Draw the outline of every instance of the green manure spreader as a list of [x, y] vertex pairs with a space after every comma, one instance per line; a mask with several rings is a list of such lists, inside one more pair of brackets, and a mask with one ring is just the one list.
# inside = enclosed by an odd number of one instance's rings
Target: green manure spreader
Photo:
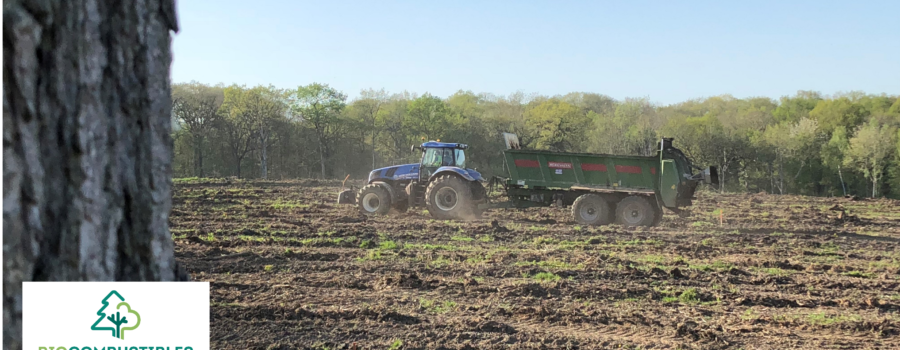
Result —
[[[529, 150], [521, 149], [517, 135], [505, 133], [504, 138], [507, 146], [504, 155], [508, 177], [494, 177], [487, 182], [477, 171], [465, 167], [465, 144], [429, 141], [414, 147], [423, 153], [419, 164], [408, 164], [376, 169], [370, 173], [367, 185], [357, 190], [343, 190], [339, 195], [338, 204], [355, 204], [364, 215], [385, 214], [392, 210], [403, 212], [412, 207], [425, 207], [433, 217], [441, 219], [463, 219], [481, 216], [482, 210], [494, 208], [520, 208], [550, 206], [571, 206], [573, 218], [578, 223], [590, 225], [603, 225], [616, 222], [626, 226], [654, 226], [661, 220], [663, 207], [679, 213], [679, 208], [691, 205], [695, 190], [701, 182], [718, 185], [718, 178], [715, 166], [700, 170], [682, 152], [673, 146], [671, 138], [661, 139], [656, 156], [626, 156]], [[489, 195], [499, 188], [505, 195], [506, 201], [492, 200]], [[485, 181], [491, 190], [485, 190]]]
[[662, 216], [662, 207], [678, 212], [679, 208], [691, 205], [695, 190], [701, 182], [718, 185], [718, 176], [715, 166], [704, 169], [696, 168], [683, 152], [673, 146], [671, 137], [660, 140], [658, 152], [655, 156], [627, 156], [579, 153], [569, 153], [520, 149], [517, 137], [511, 134], [505, 134], [507, 149], [503, 152], [509, 177], [500, 180], [508, 198], [506, 206], [518, 208], [549, 205], [570, 206], [574, 220], [582, 224], [601, 225], [617, 222], [627, 226], [652, 226], [657, 224]]

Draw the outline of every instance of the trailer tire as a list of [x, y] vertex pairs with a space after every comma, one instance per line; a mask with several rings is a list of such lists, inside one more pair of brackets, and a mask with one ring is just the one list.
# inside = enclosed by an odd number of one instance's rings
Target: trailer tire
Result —
[[460, 178], [452, 175], [443, 175], [431, 182], [427, 188], [425, 196], [426, 206], [433, 217], [444, 220], [451, 219], [461, 219], [466, 218], [473, 214], [472, 207], [471, 190], [466, 182]]
[[360, 213], [364, 215], [385, 215], [391, 210], [391, 202], [390, 193], [385, 188], [378, 184], [369, 184], [360, 189], [357, 196], [357, 203]]
[[645, 226], [652, 226], [656, 222], [656, 218], [659, 214], [654, 206], [650, 203], [646, 197], [640, 196], [630, 196], [621, 200], [616, 206], [616, 218], [618, 223], [626, 227]]
[[596, 194], [585, 194], [578, 197], [574, 202], [572, 206], [572, 214], [576, 222], [587, 225], [606, 225], [611, 223], [611, 212], [609, 204], [604, 198]]

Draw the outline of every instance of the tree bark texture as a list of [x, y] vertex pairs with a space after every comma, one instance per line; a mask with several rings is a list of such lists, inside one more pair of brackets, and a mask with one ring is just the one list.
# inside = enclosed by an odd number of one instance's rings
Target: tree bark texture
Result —
[[174, 0], [4, 0], [3, 149], [3, 274], [3, 349], [21, 349], [22, 281], [43, 281], [184, 280], [187, 274], [176, 265], [168, 221], [171, 204], [171, 156], [170, 31], [177, 30]]

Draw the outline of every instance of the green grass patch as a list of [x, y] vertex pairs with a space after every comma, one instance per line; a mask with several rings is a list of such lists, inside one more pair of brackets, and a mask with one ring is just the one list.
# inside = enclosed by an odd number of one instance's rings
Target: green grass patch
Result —
[[399, 249], [399, 247], [395, 242], [391, 240], [386, 240], [388, 241], [381, 241], [379, 244], [379, 248], [385, 250], [394, 250]]
[[710, 222], [704, 221], [694, 221], [696, 222], [692, 222], [691, 225], [692, 227], [697, 228], [710, 227], [715, 226], [715, 224]]
[[634, 240], [622, 241], [617, 241], [615, 245], [624, 246], [647, 245], [662, 245], [662, 242], [658, 240], [650, 239], [643, 240], [641, 239], [632, 239]]
[[666, 258], [664, 256], [658, 255], [645, 255], [637, 258], [638, 261], [646, 263], [659, 264], [663, 264], [666, 262]]
[[824, 313], [812, 313], [807, 316], [807, 322], [814, 325], [830, 325], [838, 323], [853, 322], [860, 321], [861, 317], [857, 315], [828, 315]]
[[874, 273], [858, 271], [851, 271], [843, 273], [843, 275], [851, 277], [864, 278], [872, 278], [876, 275]]
[[700, 302], [699, 294], [697, 292], [695, 288], [688, 288], [681, 293], [678, 297], [679, 301], [686, 304], [695, 304]]
[[383, 255], [381, 250], [376, 250], [372, 249], [374, 250], [369, 250], [367, 251], [365, 256], [358, 258], [357, 257], [357, 261], [369, 261], [382, 260], [386, 258], [387, 257]]
[[582, 269], [584, 265], [580, 264], [575, 265], [562, 261], [549, 260], [545, 261], [520, 261], [515, 263], [516, 266], [536, 266], [545, 268], [562, 269]]
[[530, 277], [532, 278], [542, 282], [550, 282], [557, 281], [561, 279], [561, 277], [553, 273], [547, 272], [540, 272]]
[[457, 309], [457, 303], [453, 301], [443, 301], [443, 302], [436, 300], [423, 298], [419, 298], [419, 306], [429, 312], [441, 314]]
[[304, 204], [297, 202], [289, 201], [285, 201], [280, 198], [278, 198], [268, 206], [275, 210], [286, 210], [300, 208], [308, 208], [311, 206], [308, 204]]
[[402, 246], [406, 249], [413, 249], [436, 250], [441, 250], [452, 251], [460, 249], [454, 245], [446, 244], [419, 244], [407, 243]]

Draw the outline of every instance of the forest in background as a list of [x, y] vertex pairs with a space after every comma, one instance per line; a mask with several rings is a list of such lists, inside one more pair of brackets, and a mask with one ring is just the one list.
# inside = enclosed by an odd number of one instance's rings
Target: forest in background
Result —
[[577, 92], [559, 96], [516, 93], [504, 96], [462, 90], [446, 98], [426, 94], [390, 93], [384, 90], [363, 90], [355, 100], [326, 84], [315, 83], [292, 89], [280, 89], [270, 86], [209, 85], [193, 82], [172, 85], [173, 105], [174, 172], [176, 177], [230, 177], [276, 179], [301, 178], [364, 178], [373, 168], [419, 161], [409, 146], [428, 140], [468, 143], [467, 164], [487, 176], [504, 175], [501, 132], [517, 133], [525, 148], [578, 152], [641, 155], [654, 155], [660, 137], [675, 137], [674, 144], [701, 166], [715, 165], [719, 168], [723, 191], [828, 196], [850, 195], [900, 198], [900, 96], [854, 92], [826, 96], [814, 91], [800, 91], [795, 95], [775, 99], [764, 97], [740, 99], [725, 95], [660, 106], [642, 98], [614, 99], [603, 94]]

